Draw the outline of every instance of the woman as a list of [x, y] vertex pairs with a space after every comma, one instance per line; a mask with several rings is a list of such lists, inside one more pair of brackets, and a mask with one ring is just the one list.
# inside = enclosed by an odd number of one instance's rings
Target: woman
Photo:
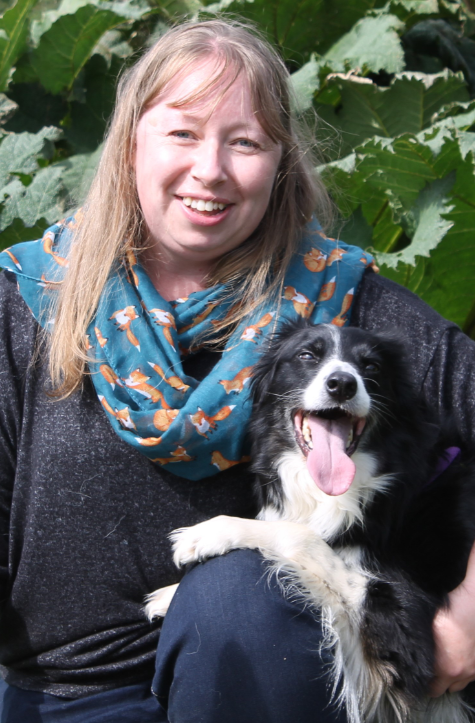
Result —
[[[469, 445], [475, 435], [475, 398], [467, 382], [475, 361], [474, 344], [409, 293], [366, 270], [372, 260], [359, 250], [329, 241], [311, 217], [315, 209], [322, 219], [330, 207], [291, 117], [285, 66], [265, 42], [241, 25], [217, 20], [179, 26], [160, 39], [121, 82], [116, 109], [98, 173], [82, 213], [50, 229], [39, 242], [14, 247], [0, 258], [7, 271], [1, 278], [2, 373], [0, 379], [2, 574], [1, 662], [5, 680], [2, 721], [207, 721], [344, 721], [344, 713], [332, 706], [325, 676], [328, 659], [320, 650], [321, 630], [310, 614], [282, 598], [276, 580], [266, 583], [258, 554], [238, 551], [195, 568], [184, 579], [165, 622], [158, 651], [152, 697], [150, 688], [160, 624], [147, 624], [141, 611], [145, 594], [176, 580], [166, 535], [177, 526], [193, 524], [219, 513], [252, 517], [255, 513], [246, 461], [247, 381], [251, 367], [282, 318], [299, 314], [287, 289], [301, 292], [305, 313], [317, 321], [351, 322], [370, 329], [398, 323], [414, 341], [414, 369], [421, 388], [442, 408], [453, 408], [461, 434]], [[440, 680], [445, 691], [475, 677], [472, 645], [461, 673], [444, 680], [448, 666], [439, 654]], [[319, 301], [320, 289], [336, 275], [338, 279], [332, 299]], [[454, 594], [462, 611], [470, 610], [471, 600], [464, 588]], [[443, 621], [458, 622], [459, 614], [440, 617], [440, 647], [444, 649]], [[351, 310], [347, 302], [356, 287], [359, 292]], [[467, 586], [475, 575], [475, 563], [469, 566]], [[37, 322], [43, 329], [39, 350]]]

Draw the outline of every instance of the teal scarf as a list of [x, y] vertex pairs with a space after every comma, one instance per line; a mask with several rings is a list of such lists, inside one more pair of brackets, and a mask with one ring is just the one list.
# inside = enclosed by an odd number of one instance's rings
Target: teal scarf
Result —
[[[242, 322], [235, 330], [210, 374], [201, 382], [184, 374], [182, 362], [194, 340], [213, 329], [217, 320], [222, 319], [236, 300], [226, 298], [226, 286], [218, 285], [172, 302], [165, 301], [154, 287], [145, 271], [132, 256], [108, 281], [101, 297], [96, 315], [88, 330], [89, 365], [96, 392], [114, 430], [120, 437], [153, 461], [188, 479], [202, 479], [248, 459], [246, 428], [250, 413], [249, 382], [254, 364], [283, 320], [305, 317], [316, 323], [331, 323], [341, 326], [347, 324], [355, 291], [365, 269], [373, 260], [360, 249], [326, 238], [315, 220], [309, 225], [303, 238], [300, 251], [294, 258], [286, 275], [282, 299]], [[0, 254], [0, 265], [16, 274], [20, 292], [37, 321], [46, 328], [54, 322], [48, 315], [48, 303], [67, 266], [67, 259], [76, 221], [73, 217], [48, 229], [41, 240], [16, 245]]]

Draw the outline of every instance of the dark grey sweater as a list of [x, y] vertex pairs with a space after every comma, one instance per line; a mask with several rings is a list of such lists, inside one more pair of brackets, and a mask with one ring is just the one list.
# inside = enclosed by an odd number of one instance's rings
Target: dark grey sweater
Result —
[[[0, 274], [0, 568], [0, 662], [7, 682], [21, 687], [73, 698], [151, 678], [159, 624], [149, 625], [141, 611], [145, 594], [177, 580], [178, 574], [172, 564], [167, 534], [176, 527], [189, 525], [221, 513], [248, 517], [255, 515], [250, 476], [243, 465], [198, 482], [190, 482], [154, 465], [124, 442], [113, 431], [89, 381], [82, 392], [57, 402], [45, 395], [46, 375], [43, 365], [30, 366], [38, 329], [10, 274]], [[368, 271], [361, 285], [351, 323], [371, 330], [398, 326], [408, 336], [415, 381], [436, 407], [450, 411], [466, 444], [475, 443], [475, 344], [409, 292]], [[188, 362], [187, 372], [200, 379], [214, 363], [215, 353], [198, 354]]]

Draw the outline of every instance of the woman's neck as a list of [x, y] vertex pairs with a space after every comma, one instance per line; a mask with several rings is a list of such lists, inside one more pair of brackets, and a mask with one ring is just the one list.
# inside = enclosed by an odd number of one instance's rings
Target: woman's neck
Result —
[[193, 292], [200, 291], [206, 288], [205, 280], [209, 271], [208, 265], [202, 267], [197, 264], [192, 265], [184, 263], [174, 264], [169, 262], [165, 263], [161, 260], [145, 252], [142, 261], [145, 269], [153, 284], [162, 297], [168, 301], [186, 297]]

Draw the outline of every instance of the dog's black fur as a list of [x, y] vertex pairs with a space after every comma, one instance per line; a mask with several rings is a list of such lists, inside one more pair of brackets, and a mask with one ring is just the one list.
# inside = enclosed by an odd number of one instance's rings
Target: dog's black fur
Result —
[[[426, 694], [433, 674], [434, 654], [432, 623], [436, 610], [447, 603], [447, 594], [463, 580], [470, 550], [475, 539], [475, 467], [466, 452], [433, 480], [438, 462], [447, 447], [454, 444], [461, 446], [459, 439], [451, 437], [449, 425], [442, 423], [414, 388], [402, 341], [394, 335], [377, 335], [355, 328], [338, 329], [340, 350], [338, 358], [350, 364], [359, 372], [371, 400], [371, 406], [358, 449], [373, 456], [378, 464], [375, 476], [390, 474], [392, 481], [388, 488], [378, 490], [376, 478], [374, 498], [365, 506], [363, 519], [354, 521], [349, 529], [341, 529], [327, 541], [334, 549], [357, 546], [362, 550], [362, 565], [377, 576], [368, 586], [361, 636], [366, 655], [389, 664], [393, 672], [391, 682], [412, 704]], [[274, 462], [284, 451], [295, 452], [296, 444], [289, 422], [301, 404], [301, 391], [309, 386], [334, 346], [335, 330], [303, 322], [287, 325], [274, 341], [271, 350], [262, 357], [253, 371], [254, 410], [251, 426], [253, 457], [261, 509], [274, 508], [279, 515], [284, 513], [282, 483]]]

